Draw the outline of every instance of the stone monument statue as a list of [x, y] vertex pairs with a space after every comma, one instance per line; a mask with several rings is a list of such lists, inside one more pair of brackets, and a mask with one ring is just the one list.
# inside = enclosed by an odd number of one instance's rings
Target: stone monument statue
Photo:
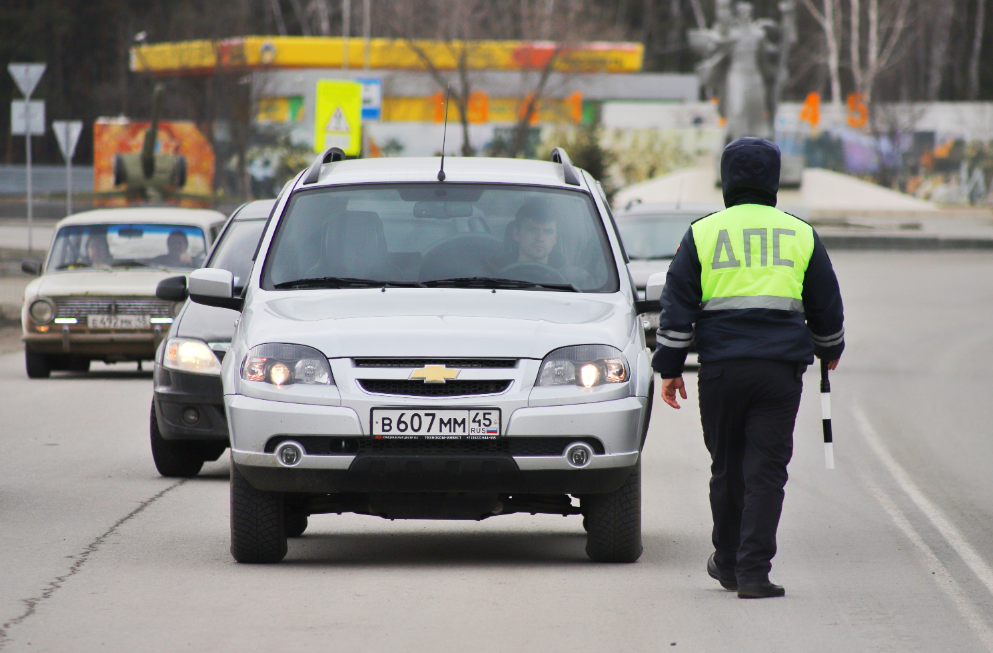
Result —
[[716, 0], [716, 23], [712, 29], [693, 30], [690, 34], [691, 47], [704, 58], [697, 68], [702, 84], [712, 96], [718, 98], [718, 111], [726, 121], [726, 143], [744, 135], [771, 139], [773, 135], [773, 121], [787, 74], [787, 61], [790, 47], [797, 41], [794, 0], [783, 0], [779, 5], [782, 16], [780, 24], [768, 19], [755, 19], [751, 2], [737, 2], [732, 10], [730, 0]]
[[[770, 19], [755, 19], [751, 2], [737, 2], [732, 9], [731, 0], [716, 0], [716, 22], [712, 28], [694, 30], [689, 33], [691, 47], [703, 58], [697, 67], [701, 83], [711, 97], [716, 98], [718, 111], [725, 123], [724, 144], [745, 136], [773, 139], [775, 115], [788, 74], [788, 56], [791, 48], [797, 41], [795, 0], [781, 0], [779, 6], [781, 17], [779, 24]], [[799, 187], [802, 179], [803, 157], [784, 153], [781, 187]]]

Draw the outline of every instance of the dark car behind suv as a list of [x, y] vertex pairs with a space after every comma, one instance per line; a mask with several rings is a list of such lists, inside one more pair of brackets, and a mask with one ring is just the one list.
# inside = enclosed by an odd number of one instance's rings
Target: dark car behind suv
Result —
[[[186, 302], [157, 353], [154, 371], [154, 391], [150, 423], [150, 436], [153, 459], [160, 474], [167, 477], [191, 477], [197, 475], [205, 462], [217, 460], [228, 447], [229, 439], [220, 374], [221, 362], [230, 344], [239, 313], [233, 310]], [[259, 200], [240, 206], [228, 220], [204, 267], [225, 269], [232, 273], [236, 287], [247, 278], [252, 268], [254, 253], [276, 200]], [[187, 295], [185, 275], [161, 281], [156, 296], [171, 301], [184, 300]]]

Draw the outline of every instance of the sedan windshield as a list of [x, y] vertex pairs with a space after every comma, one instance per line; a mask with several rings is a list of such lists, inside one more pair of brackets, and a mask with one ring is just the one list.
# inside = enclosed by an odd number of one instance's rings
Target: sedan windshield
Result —
[[66, 226], [59, 230], [56, 236], [48, 266], [48, 271], [60, 271], [99, 268], [108, 269], [112, 268], [147, 267], [170, 269], [178, 268], [193, 269], [200, 267], [205, 257], [206, 247], [204, 234], [202, 228], [184, 225], [152, 224], [97, 224]]
[[631, 259], [657, 259], [673, 257], [693, 218], [685, 217], [653, 217], [624, 218], [618, 219], [618, 228], [625, 248]]
[[264, 289], [349, 288], [368, 286], [493, 288], [574, 292], [617, 292], [618, 286], [616, 267], [600, 218], [588, 193], [528, 186], [457, 184], [392, 184], [324, 188], [294, 193], [277, 230], [263, 272]]

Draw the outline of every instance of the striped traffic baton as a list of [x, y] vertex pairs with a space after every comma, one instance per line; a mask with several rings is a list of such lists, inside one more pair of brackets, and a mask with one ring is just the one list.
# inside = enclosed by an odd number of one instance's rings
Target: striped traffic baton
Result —
[[830, 390], [829, 371], [829, 361], [821, 359], [821, 373], [820, 392], [822, 412], [822, 419], [825, 459], [825, 464], [827, 469], [834, 469], [833, 436], [832, 432]]

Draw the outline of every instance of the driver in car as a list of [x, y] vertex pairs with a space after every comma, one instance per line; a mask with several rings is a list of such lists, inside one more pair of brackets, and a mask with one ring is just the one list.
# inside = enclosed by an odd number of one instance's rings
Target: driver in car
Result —
[[539, 201], [526, 202], [518, 211], [515, 220], [512, 224], [512, 238], [517, 242], [519, 251], [518, 263], [536, 263], [549, 266], [549, 257], [557, 241], [557, 224], [552, 216], [542, 211], [543, 207]]
[[105, 236], [92, 235], [88, 240], [86, 248], [90, 264], [94, 266], [103, 265], [109, 265], [113, 262], [113, 258], [110, 252], [108, 243]]
[[511, 236], [519, 248], [517, 262], [511, 264], [510, 268], [523, 268], [528, 265], [547, 266], [563, 278], [553, 279], [541, 274], [534, 278], [529, 274], [523, 274], [522, 279], [528, 281], [569, 283], [578, 287], [590, 287], [594, 283], [588, 272], [579, 268], [563, 264], [561, 253], [554, 253], [557, 242], [557, 222], [545, 202], [537, 199], [525, 202], [517, 212], [514, 220], [511, 224]]

